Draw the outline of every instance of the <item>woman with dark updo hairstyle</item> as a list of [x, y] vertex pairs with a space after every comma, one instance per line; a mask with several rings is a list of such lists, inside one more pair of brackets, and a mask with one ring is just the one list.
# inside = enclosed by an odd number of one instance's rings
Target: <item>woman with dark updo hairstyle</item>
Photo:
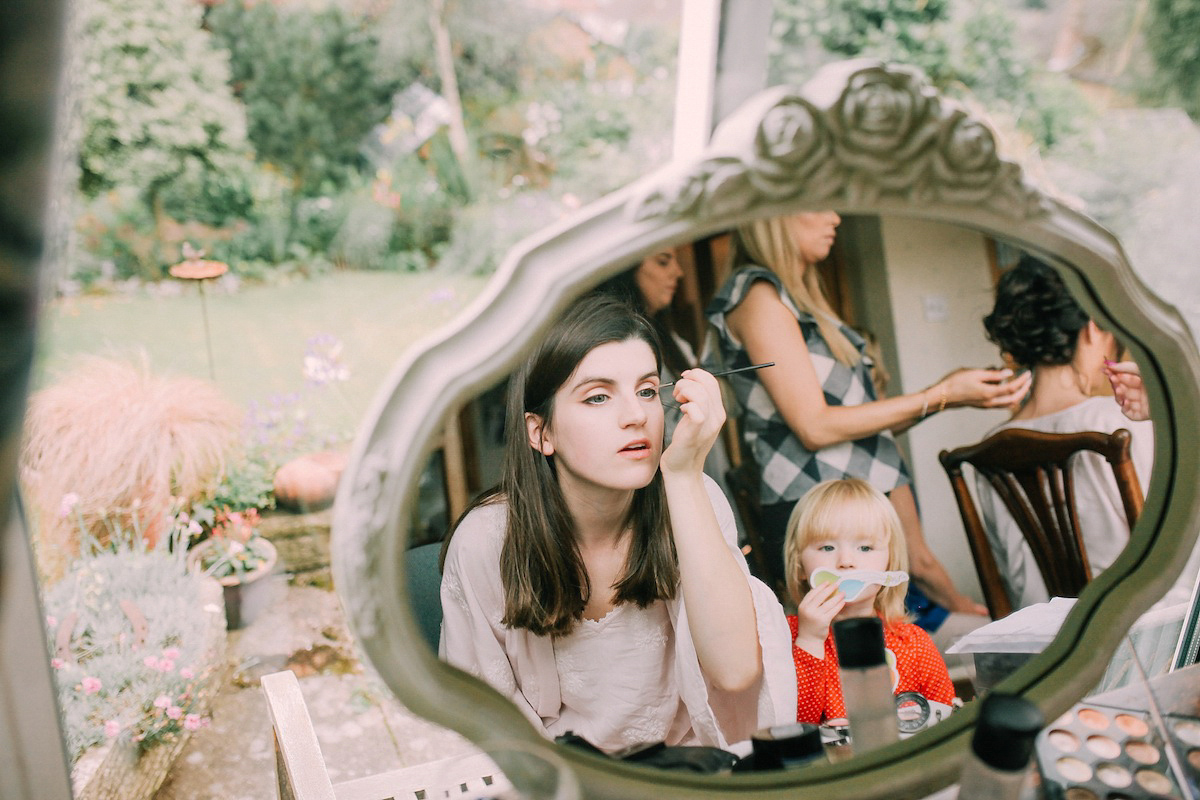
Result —
[[[1058, 433], [1092, 430], [1108, 433], [1123, 427], [1132, 433], [1131, 456], [1144, 492], [1153, 461], [1153, 423], [1128, 417], [1108, 392], [1120, 348], [1113, 334], [1091, 321], [1052, 268], [1027, 254], [998, 281], [993, 311], [982, 320], [988, 337], [1018, 365], [1033, 371], [1033, 384], [1027, 400], [1008, 422], [994, 429], [1019, 428]], [[1078, 455], [1073, 470], [1079, 521], [1093, 575], [1108, 567], [1128, 542], [1129, 530], [1113, 474], [1101, 455], [1086, 453]], [[985, 480], [977, 479], [981, 513], [1014, 609], [1048, 600], [1048, 594], [1030, 550], [1016, 524]]]

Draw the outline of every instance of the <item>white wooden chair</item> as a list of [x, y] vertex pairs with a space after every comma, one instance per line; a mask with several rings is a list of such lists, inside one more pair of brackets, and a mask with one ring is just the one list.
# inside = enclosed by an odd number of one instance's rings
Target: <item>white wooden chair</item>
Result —
[[[290, 670], [265, 675], [260, 681], [266, 698], [274, 739], [278, 800], [444, 800], [448, 798], [475, 798], [499, 795], [511, 789], [511, 785], [488, 756], [483, 753], [455, 757], [394, 770], [336, 784], [331, 782], [310, 717], [296, 677]], [[448, 776], [460, 776], [452, 780], [453, 791], [445, 788]]]

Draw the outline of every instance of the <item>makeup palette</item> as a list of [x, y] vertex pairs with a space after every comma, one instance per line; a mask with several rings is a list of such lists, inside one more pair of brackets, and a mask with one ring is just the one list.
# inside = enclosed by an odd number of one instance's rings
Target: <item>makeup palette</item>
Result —
[[[1173, 773], [1163, 739], [1147, 712], [1085, 703], [1076, 706], [1039, 733], [1036, 752], [1046, 798], [1053, 800], [1138, 800], [1186, 797]], [[1167, 715], [1164, 720], [1182, 762], [1183, 777], [1194, 794], [1200, 775], [1200, 719]]]

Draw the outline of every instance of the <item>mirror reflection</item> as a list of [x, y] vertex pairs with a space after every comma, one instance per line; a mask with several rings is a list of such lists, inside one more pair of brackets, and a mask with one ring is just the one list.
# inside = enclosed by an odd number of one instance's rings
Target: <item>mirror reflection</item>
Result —
[[[1144, 497], [1153, 457], [1153, 432], [1137, 367], [1105, 320], [1091, 320], [1054, 267], [979, 232], [930, 222], [825, 211], [763, 221], [680, 247], [660, 249], [603, 282], [562, 317], [512, 378], [469, 404], [458, 419], [475, 458], [474, 492], [496, 485], [472, 504], [446, 549], [442, 657], [493, 685], [547, 735], [617, 753], [650, 745], [701, 745], [746, 753], [754, 731], [798, 721], [822, 726], [827, 751], [839, 758], [850, 741], [832, 626], [838, 618], [881, 617], [895, 695], [925, 701], [927, 727], [976, 694], [975, 658], [953, 651], [954, 642], [1009, 610], [1041, 606], [1053, 595], [1016, 520], [981, 474], [970, 480], [1008, 606], [1001, 613], [985, 594], [953, 492], [936, 454], [1014, 427], [1053, 433], [1128, 430], [1135, 488]], [[1072, 466], [1084, 569], [1096, 576], [1119, 554], [1131, 531], [1115, 476], [1102, 457], [1085, 453]], [[1185, 601], [1196, 573], [1191, 565], [1158, 607]], [[743, 369], [712, 384], [697, 366], [714, 373]], [[719, 404], [725, 408], [725, 424], [712, 425]], [[880, 575], [911, 578], [890, 587]]]

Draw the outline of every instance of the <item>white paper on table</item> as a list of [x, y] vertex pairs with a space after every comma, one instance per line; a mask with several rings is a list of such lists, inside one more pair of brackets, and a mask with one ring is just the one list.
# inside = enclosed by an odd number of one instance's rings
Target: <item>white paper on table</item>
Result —
[[946, 653], [1040, 653], [1056, 636], [1067, 614], [1075, 604], [1075, 598], [1054, 597], [1049, 602], [1034, 604], [1017, 610], [1005, 617], [978, 628], [962, 637], [947, 649]]

